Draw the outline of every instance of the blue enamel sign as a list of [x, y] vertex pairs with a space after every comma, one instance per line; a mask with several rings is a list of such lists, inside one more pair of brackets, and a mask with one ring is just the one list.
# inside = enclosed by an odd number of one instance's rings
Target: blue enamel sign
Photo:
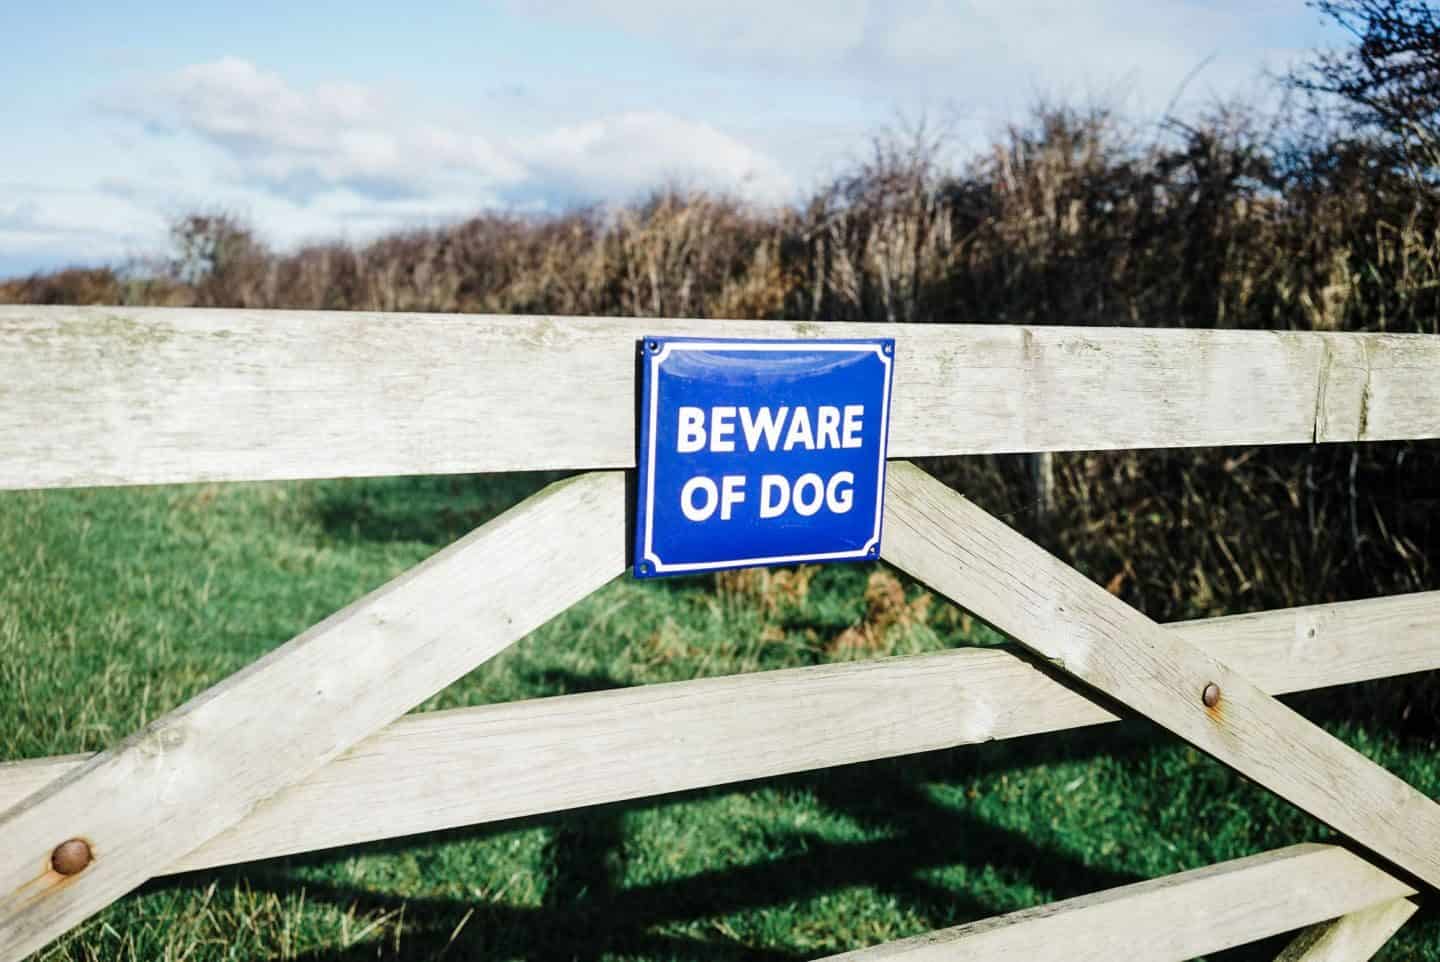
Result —
[[651, 337], [641, 341], [642, 383], [634, 574], [642, 578], [740, 567], [875, 558], [879, 553], [894, 346], [891, 339], [814, 341], [732, 340]]

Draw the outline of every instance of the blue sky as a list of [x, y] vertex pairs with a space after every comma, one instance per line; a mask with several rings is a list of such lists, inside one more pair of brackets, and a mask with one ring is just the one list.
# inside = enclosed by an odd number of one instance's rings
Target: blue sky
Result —
[[556, 210], [577, 202], [624, 202], [665, 181], [733, 191], [760, 205], [789, 203], [863, 153], [868, 136], [904, 117], [945, 124], [959, 150], [976, 146], [1038, 98], [1111, 103], [1141, 123], [1155, 120], [1184, 84], [1183, 107], [1223, 97], [1264, 95], [1265, 76], [1336, 36], [1302, 3], [1165, 0], [948, 2], [936, 0], [545, 0], [403, 5], [356, 0], [332, 4], [62, 3], [0, 8], [0, 126], [7, 134], [0, 158], [0, 277], [70, 263], [114, 262], [164, 251], [167, 221], [186, 211], [218, 208], [240, 213], [277, 247], [337, 236], [359, 241], [396, 226], [439, 223], [483, 209]]

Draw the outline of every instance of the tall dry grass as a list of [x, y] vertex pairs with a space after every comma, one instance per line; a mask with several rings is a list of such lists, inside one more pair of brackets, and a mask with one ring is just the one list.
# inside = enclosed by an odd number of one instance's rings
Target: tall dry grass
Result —
[[[665, 189], [620, 210], [586, 209], [543, 218], [486, 213], [449, 227], [395, 233], [364, 245], [316, 244], [289, 253], [270, 250], [246, 224], [224, 214], [194, 214], [175, 225], [173, 258], [142, 280], [112, 271], [67, 271], [0, 284], [0, 300], [37, 303], [148, 303], [356, 310], [988, 322], [1440, 332], [1440, 207], [1433, 189], [1384, 164], [1364, 141], [1306, 136], [1237, 108], [1137, 133], [1108, 111], [1043, 108], [964, 164], [945, 164], [940, 143], [923, 130], [877, 139], [864, 159], [797, 208], [762, 213], [728, 197]], [[1192, 616], [1423, 588], [1434, 585], [1440, 452], [1428, 443], [1253, 450], [1081, 453], [1054, 458], [1054, 509], [1036, 518], [1030, 472], [1020, 458], [967, 459], [934, 466], [951, 482], [1021, 525], [1101, 582], [1158, 618]]]

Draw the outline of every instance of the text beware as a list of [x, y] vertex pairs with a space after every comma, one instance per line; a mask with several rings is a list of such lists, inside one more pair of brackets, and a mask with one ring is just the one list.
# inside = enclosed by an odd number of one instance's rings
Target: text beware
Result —
[[707, 450], [716, 453], [727, 453], [736, 451], [737, 420], [741, 441], [745, 450], [752, 453], [762, 449], [770, 451], [817, 450], [861, 447], [864, 409], [859, 403], [842, 406], [820, 405], [813, 419], [807, 407], [762, 407], [753, 410], [747, 406], [715, 406], [707, 410], [692, 406], [680, 406], [677, 452], [683, 454]]

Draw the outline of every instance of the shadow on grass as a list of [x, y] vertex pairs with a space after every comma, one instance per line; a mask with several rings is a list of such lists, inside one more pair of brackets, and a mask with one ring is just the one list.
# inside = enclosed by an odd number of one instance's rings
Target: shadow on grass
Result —
[[[369, 911], [398, 911], [403, 905], [407, 928], [397, 960], [438, 959], [446, 950], [463, 959], [502, 953], [532, 958], [597, 959], [607, 954], [697, 960], [741, 958], [784, 959], [803, 957], [793, 953], [727, 941], [709, 942], [652, 929], [708, 920], [731, 913], [785, 906], [854, 886], [869, 886], [902, 896], [908, 905], [942, 925], [989, 916], [996, 907], [920, 880], [916, 873], [1017, 848], [1020, 862], [1052, 871], [1063, 854], [1040, 850], [1019, 836], [940, 809], [914, 817], [897, 838], [843, 844], [807, 837], [804, 852], [751, 865], [701, 873], [673, 881], [623, 888], [616, 886], [623, 855], [619, 810], [558, 819], [549, 855], [552, 878], [543, 907], [479, 905], [463, 899], [411, 899], [343, 886], [304, 883], [306, 898]], [[1074, 865], [1065, 875], [1086, 890], [1135, 880]], [[253, 889], [285, 892], [299, 885], [283, 873], [248, 877]], [[329, 962], [358, 957], [347, 952], [312, 955]], [[944, 826], [944, 838], [927, 834]]]
[[[302, 889], [308, 901], [330, 902], [343, 911], [403, 913], [405, 924], [398, 951], [387, 941], [304, 955], [308, 962], [353, 962], [380, 957], [408, 961], [500, 957], [588, 960], [615, 957], [727, 962], [733, 959], [785, 960], [815, 955], [744, 944], [725, 932], [724, 915], [764, 909], [782, 909], [858, 886], [888, 895], [931, 931], [1013, 910], [1014, 904], [994, 904], [926, 877], [935, 870], [950, 867], [996, 871], [1044, 892], [1042, 901], [1058, 900], [1141, 881], [1140, 876], [1087, 863], [1077, 855], [991, 823], [976, 814], [935, 801], [926, 788], [1042, 763], [1142, 754], [1171, 739], [1151, 726], [1121, 725], [885, 760], [766, 780], [765, 784], [784, 792], [807, 792], [827, 813], [843, 815], [882, 839], [840, 842], [800, 831], [787, 838], [792, 854], [648, 884], [625, 886], [625, 816], [659, 806], [715, 797], [758, 783], [744, 783], [375, 843], [159, 880], [147, 888], [203, 888], [213, 881], [244, 881], [251, 889], [282, 894]], [[490, 838], [541, 825], [551, 830], [544, 858], [548, 881], [541, 906], [486, 903], [463, 897], [414, 898], [290, 875], [291, 866], [324, 866], [358, 853], [403, 852], [439, 841]], [[1279, 936], [1211, 957], [1229, 962], [1272, 958], [1289, 936]], [[1440, 936], [1440, 920], [1433, 906], [1424, 906], [1407, 928], [1412, 936]], [[603, 678], [565, 680], [565, 685], [603, 685]], [[1275, 847], [1298, 840], [1276, 838]]]
[[[503, 834], [525, 824], [549, 824], [553, 834], [546, 855], [550, 877], [543, 906], [482, 905], [465, 898], [411, 898], [289, 876], [283, 863], [249, 865], [153, 882], [150, 887], [203, 887], [215, 879], [244, 879], [253, 890], [283, 893], [303, 887], [307, 901], [330, 901], [345, 910], [404, 913], [405, 937], [395, 959], [481, 958], [504, 953], [532, 958], [597, 959], [607, 954], [691, 960], [788, 959], [801, 956], [718, 938], [714, 941], [666, 930], [749, 910], [785, 907], [861, 885], [889, 894], [934, 928], [987, 917], [1005, 909], [922, 878], [930, 870], [962, 864], [979, 870], [1001, 864], [1059, 899], [1137, 881], [1136, 876], [1087, 865], [1070, 855], [926, 798], [920, 781], [929, 777], [929, 765], [902, 766], [893, 761], [783, 779], [790, 787], [808, 789], [826, 809], [850, 815], [887, 833], [883, 839], [841, 843], [804, 832], [790, 839], [800, 851], [752, 864], [698, 873], [679, 879], [626, 887], [619, 884], [624, 872], [624, 815], [630, 811], [675, 800], [648, 800], [428, 836], [426, 840]], [[311, 962], [337, 962], [376, 957], [377, 945], [309, 955]], [[290, 860], [313, 864], [347, 856], [348, 849]], [[379, 848], [402, 850], [415, 844], [414, 839], [379, 843]], [[731, 787], [688, 793], [691, 798], [735, 789]]]
[[415, 541], [441, 547], [490, 520], [552, 482], [567, 477], [570, 473], [549, 471], [480, 475], [428, 476], [348, 479], [320, 483], [315, 502], [316, 514], [327, 533], [341, 541]]

